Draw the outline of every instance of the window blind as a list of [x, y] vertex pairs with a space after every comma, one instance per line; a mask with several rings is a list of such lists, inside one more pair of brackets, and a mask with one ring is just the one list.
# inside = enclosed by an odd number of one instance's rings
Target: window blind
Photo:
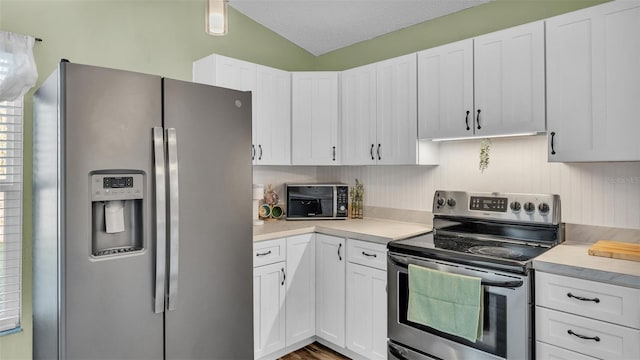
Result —
[[[22, 286], [21, 282], [22, 238], [22, 175], [23, 171], [22, 152], [23, 140], [22, 136], [23, 126], [23, 98], [12, 101], [6, 101], [0, 102], [0, 332], [11, 330], [20, 327], [21, 315], [21, 294]], [[0, 82], [6, 76], [12, 64], [13, 55], [0, 52]]]

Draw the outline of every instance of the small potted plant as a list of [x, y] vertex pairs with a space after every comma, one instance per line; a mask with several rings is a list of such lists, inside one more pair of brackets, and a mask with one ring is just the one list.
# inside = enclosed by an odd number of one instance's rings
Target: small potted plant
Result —
[[356, 185], [351, 188], [351, 195], [350, 193], [351, 201], [351, 218], [358, 219], [363, 219], [363, 203], [364, 187], [362, 183], [361, 184], [357, 178], [356, 180]]

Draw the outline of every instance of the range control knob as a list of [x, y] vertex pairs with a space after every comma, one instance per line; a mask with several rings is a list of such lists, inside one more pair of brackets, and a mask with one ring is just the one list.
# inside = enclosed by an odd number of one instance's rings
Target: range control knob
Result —
[[455, 207], [456, 203], [456, 200], [453, 198], [449, 198], [447, 201], [447, 205], [452, 208]]
[[445, 204], [445, 198], [438, 198], [436, 202], [438, 206], [444, 206]]
[[520, 212], [521, 208], [521, 206], [520, 202], [516, 201], [510, 203], [510, 209], [515, 213], [516, 213]]
[[531, 202], [526, 202], [523, 206], [523, 208], [527, 214], [533, 214], [535, 210], [535, 204], [534, 204]]
[[344, 205], [341, 205], [339, 208], [340, 211], [345, 211], [346, 209]]
[[538, 209], [541, 215], [546, 215], [549, 213], [550, 209], [550, 208], [548, 204], [543, 202], [539, 204]]

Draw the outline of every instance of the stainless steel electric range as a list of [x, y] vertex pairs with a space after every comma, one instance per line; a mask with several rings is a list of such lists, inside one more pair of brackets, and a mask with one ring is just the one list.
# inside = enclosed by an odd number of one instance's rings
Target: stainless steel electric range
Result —
[[[471, 193], [459, 191], [436, 191], [433, 200], [433, 233], [418, 237], [388, 243], [388, 266], [388, 353], [390, 359], [533, 359], [533, 273], [531, 269], [531, 260], [564, 240], [564, 227], [561, 222], [560, 199], [558, 195], [539, 194], [489, 193]], [[474, 342], [407, 320], [409, 291], [408, 268], [409, 263], [446, 272], [471, 276], [480, 278], [484, 293], [482, 338]]]

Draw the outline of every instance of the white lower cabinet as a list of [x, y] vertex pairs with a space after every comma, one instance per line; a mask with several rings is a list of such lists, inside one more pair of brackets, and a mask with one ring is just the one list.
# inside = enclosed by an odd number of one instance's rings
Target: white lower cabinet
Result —
[[254, 318], [254, 357], [258, 358], [284, 348], [285, 346], [285, 314], [284, 310], [285, 302], [285, 281], [284, 277], [286, 264], [285, 262], [278, 262], [273, 264], [265, 265], [254, 268], [253, 283], [254, 308], [253, 312]]
[[536, 292], [535, 327], [537, 359], [591, 359], [591, 357], [601, 359], [637, 359], [640, 352], [640, 319], [638, 307], [640, 303], [640, 289], [626, 287], [542, 272], [536, 272], [535, 285]]
[[387, 302], [386, 245], [322, 234], [312, 233], [254, 243], [254, 359], [274, 359], [308, 344], [317, 339], [334, 350], [354, 359], [387, 359]]
[[539, 359], [566, 360], [596, 360], [596, 358], [576, 353], [559, 347], [543, 343], [538, 341], [536, 344], [536, 358]]
[[288, 350], [291, 345], [301, 344], [305, 345], [313, 340], [315, 332], [315, 234], [312, 233], [254, 243], [254, 276], [253, 280], [254, 292], [254, 359], [268, 359], [275, 358]]
[[345, 293], [346, 247], [344, 238], [320, 234], [316, 234], [316, 336], [341, 347], [345, 346]]
[[348, 238], [347, 251], [347, 295], [346, 348], [368, 359], [387, 359], [387, 300], [386, 245], [372, 243]]
[[347, 348], [369, 359], [387, 359], [386, 335], [387, 331], [386, 271], [372, 268], [352, 263], [347, 263]]
[[315, 279], [316, 275], [315, 260], [315, 249], [314, 234], [305, 234], [287, 238], [286, 285], [286, 346], [291, 345], [315, 335], [315, 300], [316, 296], [315, 289]]

